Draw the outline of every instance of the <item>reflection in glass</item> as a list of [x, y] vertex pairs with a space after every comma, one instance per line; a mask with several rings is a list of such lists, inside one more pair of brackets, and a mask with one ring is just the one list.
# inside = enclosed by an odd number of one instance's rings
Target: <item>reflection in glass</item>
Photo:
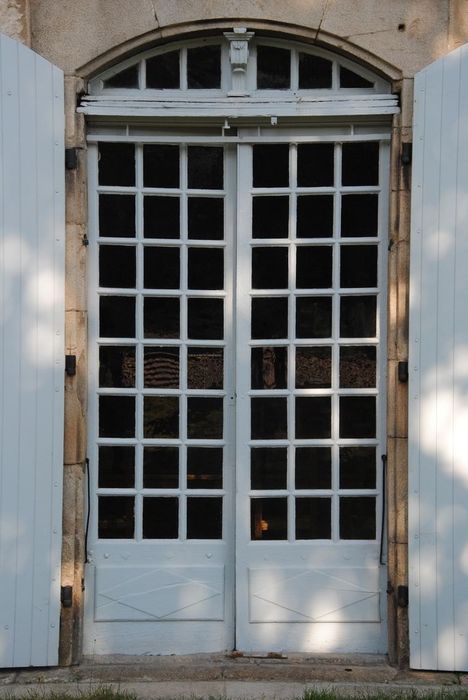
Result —
[[290, 89], [291, 55], [290, 51], [286, 49], [269, 46], [257, 45], [257, 89]]
[[251, 498], [251, 540], [283, 540], [287, 539], [287, 498]]
[[99, 235], [102, 237], [135, 237], [135, 197], [133, 194], [129, 195], [119, 194], [99, 194]]
[[321, 397], [295, 397], [295, 404], [296, 415], [295, 426], [295, 437], [298, 439], [325, 439], [331, 437], [331, 397], [327, 396]]
[[280, 289], [288, 287], [288, 248], [284, 247], [254, 247], [252, 250], [252, 289]]
[[179, 499], [176, 497], [145, 497], [143, 500], [143, 539], [177, 539], [179, 530], [179, 519], [178, 515], [179, 505]]
[[162, 347], [149, 346], [144, 348], [144, 384], [145, 388], [179, 388], [179, 348], [175, 347], [161, 346]]
[[179, 146], [175, 145], [155, 144], [145, 144], [143, 147], [143, 181], [144, 187], [165, 188], [179, 188]]
[[188, 197], [188, 238], [194, 240], [223, 240], [224, 236], [224, 200], [218, 197]]
[[224, 151], [223, 147], [211, 146], [188, 146], [188, 187], [191, 189], [223, 189], [223, 159]]
[[180, 204], [178, 196], [169, 197], [165, 196], [146, 196], [143, 198], [144, 204], [144, 238], [157, 238], [178, 239], [180, 236]]
[[331, 498], [322, 498], [301, 497], [295, 499], [296, 503], [296, 540], [315, 539], [331, 539]]
[[135, 335], [135, 298], [123, 296], [100, 296], [100, 330], [99, 332], [101, 337], [112, 337], [133, 338]]
[[353, 388], [370, 388], [376, 386], [376, 346], [342, 346], [340, 349], [340, 365], [339, 369], [340, 381], [340, 387]]
[[135, 436], [135, 396], [99, 396], [99, 437], [109, 437], [130, 438]]
[[340, 470], [340, 489], [372, 489], [376, 488], [376, 448], [373, 446], [348, 446], [340, 448], [339, 452]]
[[331, 246], [298, 246], [296, 250], [297, 259], [296, 266], [296, 286], [299, 289], [314, 288], [328, 288], [332, 287], [332, 270], [333, 250]]
[[296, 447], [295, 454], [295, 489], [330, 489], [332, 485], [331, 480], [331, 448], [327, 447]]
[[288, 238], [289, 234], [289, 196], [257, 196], [252, 199], [253, 210], [252, 215], [252, 238]]
[[179, 488], [179, 448], [175, 446], [145, 446], [143, 454], [143, 488]]
[[345, 296], [340, 298], [340, 336], [352, 338], [365, 337], [375, 337], [376, 333], [376, 296]]
[[259, 188], [278, 187], [289, 187], [289, 144], [253, 145], [253, 187]]
[[327, 338], [332, 336], [332, 302], [331, 297], [296, 297], [296, 336], [299, 338]]
[[196, 397], [192, 396], [187, 398], [187, 437], [190, 439], [223, 439], [223, 398], [218, 398]]
[[189, 389], [222, 389], [224, 372], [223, 367], [223, 358], [224, 352], [222, 348], [200, 347], [189, 347], [187, 361], [187, 384]]
[[213, 489], [222, 488], [223, 484], [223, 476], [222, 472], [223, 466], [223, 448], [201, 447], [187, 447], [187, 488], [192, 489]]
[[135, 347], [131, 346], [101, 346], [99, 349], [99, 387], [122, 387], [129, 388], [135, 386]]
[[109, 287], [132, 288], [136, 287], [136, 249], [132, 246], [101, 245], [99, 248], [99, 285], [102, 287]]
[[371, 186], [379, 184], [379, 142], [358, 142], [356, 143], [344, 143], [342, 146], [342, 182], [343, 186]]
[[129, 539], [134, 537], [134, 498], [131, 496], [100, 496], [98, 500], [98, 537], [101, 539]]
[[139, 65], [135, 64], [106, 79], [103, 86], [105, 88], [138, 88], [138, 71]]
[[220, 497], [187, 497], [187, 539], [222, 539], [222, 503], [223, 499]]
[[314, 238], [329, 237], [333, 236], [333, 195], [300, 195], [297, 199], [297, 238]]
[[299, 144], [297, 147], [297, 181], [299, 187], [333, 187], [334, 183], [334, 143], [312, 143], [310, 144]]
[[280, 447], [280, 448], [261, 447], [259, 448], [251, 448], [251, 489], [287, 489], [287, 448]]
[[221, 248], [202, 248], [188, 247], [188, 289], [221, 290], [224, 288], [224, 250]]
[[146, 297], [144, 300], [144, 334], [145, 338], [178, 338], [180, 334], [180, 314], [179, 312], [180, 302], [179, 298], [165, 297]]
[[287, 438], [287, 397], [266, 397], [264, 398], [251, 398], [251, 439], [283, 439]]
[[340, 65], [340, 88], [372, 88], [374, 84], [361, 76], [350, 70]]
[[156, 289], [178, 289], [180, 285], [180, 250], [178, 247], [146, 246], [144, 249], [144, 287]]
[[146, 87], [150, 89], [177, 89], [180, 87], [179, 64], [179, 51], [171, 51], [146, 59]]
[[341, 237], [373, 237], [377, 236], [378, 230], [378, 194], [348, 194], [342, 195], [341, 218]]
[[302, 389], [313, 388], [326, 388], [331, 387], [332, 367], [332, 352], [331, 347], [315, 346], [317, 347], [296, 347], [296, 388]]
[[224, 303], [222, 299], [188, 298], [188, 337], [191, 339], [209, 339], [216, 340], [223, 339], [224, 333], [224, 320], [223, 315]]
[[340, 285], [342, 288], [365, 287], [377, 287], [377, 246], [354, 246], [342, 245], [340, 252]]
[[213, 89], [220, 88], [221, 84], [221, 51], [220, 46], [205, 46], [187, 49], [187, 87], [190, 89]]
[[130, 488], [134, 487], [135, 479], [135, 448], [132, 446], [101, 446], [99, 448], [99, 473], [98, 484], [99, 488]]
[[179, 438], [179, 397], [175, 396], [144, 396], [144, 403], [143, 428], [144, 438]]
[[299, 89], [324, 89], [331, 88], [332, 84], [332, 62], [319, 56], [299, 52]]
[[269, 298], [252, 298], [252, 339], [269, 339], [288, 338], [288, 299], [285, 297], [273, 297]]
[[348, 540], [357, 539], [375, 539], [376, 535], [376, 501], [375, 497], [340, 497], [340, 514], [339, 518], [340, 528], [340, 539]]
[[135, 144], [99, 142], [99, 149], [98, 172], [98, 184], [110, 186], [135, 186]]
[[339, 404], [340, 438], [376, 438], [376, 401], [375, 396], [340, 396]]
[[257, 347], [251, 349], [251, 389], [282, 389], [287, 388], [287, 347]]

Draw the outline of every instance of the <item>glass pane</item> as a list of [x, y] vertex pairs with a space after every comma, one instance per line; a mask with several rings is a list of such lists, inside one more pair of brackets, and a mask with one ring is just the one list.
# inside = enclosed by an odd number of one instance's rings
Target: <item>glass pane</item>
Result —
[[326, 338], [331, 337], [332, 331], [332, 302], [331, 297], [296, 297], [296, 336], [299, 338]]
[[302, 497], [296, 499], [296, 540], [315, 539], [331, 539], [331, 498], [310, 498]]
[[378, 228], [378, 194], [349, 194], [342, 196], [341, 221], [341, 237], [373, 237], [377, 236]]
[[135, 436], [135, 396], [99, 396], [99, 437], [107, 437], [130, 438]]
[[102, 245], [99, 248], [99, 285], [102, 287], [109, 287], [132, 288], [136, 287], [136, 249], [132, 246], [124, 246]]
[[135, 348], [127, 346], [101, 346], [99, 349], [99, 387], [122, 387], [129, 388], [135, 386], [135, 366], [136, 362], [135, 353]]
[[180, 315], [179, 310], [180, 302], [179, 298], [159, 297], [146, 297], [144, 300], [144, 336], [147, 338], [178, 338], [180, 334]]
[[253, 187], [289, 187], [289, 144], [269, 144], [267, 145], [253, 145]]
[[299, 52], [299, 89], [326, 89], [332, 87], [332, 62], [321, 57]]
[[177, 539], [179, 535], [179, 518], [178, 514], [179, 506], [179, 499], [176, 497], [147, 497], [143, 499], [143, 539]]
[[339, 369], [340, 375], [340, 387], [353, 388], [364, 388], [376, 386], [376, 350], [375, 346], [356, 346], [352, 347], [342, 346], [340, 349], [340, 365]]
[[187, 447], [187, 488], [192, 489], [222, 488], [223, 482], [223, 448]]
[[135, 297], [102, 296], [100, 299], [100, 337], [135, 337]]
[[287, 49], [259, 45], [257, 48], [257, 89], [290, 89], [291, 60], [290, 51]]
[[296, 397], [295, 402], [296, 417], [295, 418], [295, 437], [298, 439], [325, 439], [331, 437], [331, 397]]
[[193, 248], [191, 246], [188, 250], [188, 289], [220, 290], [224, 288], [224, 250], [220, 248]]
[[296, 250], [297, 259], [296, 264], [296, 286], [298, 289], [311, 288], [328, 288], [332, 287], [332, 270], [333, 250], [331, 246], [298, 246]]
[[99, 235], [102, 237], [135, 237], [135, 195], [113, 194], [99, 194]]
[[334, 184], [334, 144], [330, 143], [317, 143], [313, 144], [299, 144], [297, 147], [297, 176], [298, 186], [303, 187], [332, 187]]
[[187, 385], [189, 389], [222, 389], [224, 384], [223, 379], [224, 374], [223, 359], [224, 352], [222, 348], [217, 348], [189, 347], [187, 361]]
[[297, 238], [312, 238], [329, 237], [333, 236], [333, 195], [308, 195], [297, 197]]
[[187, 539], [222, 539], [222, 498], [204, 497], [187, 497]]
[[192, 48], [187, 50], [187, 87], [190, 89], [213, 89], [220, 88], [221, 84], [221, 51], [220, 46], [206, 46], [202, 47]]
[[375, 539], [376, 535], [376, 501], [375, 497], [340, 497], [340, 539], [350, 540], [353, 539]]
[[223, 158], [224, 152], [223, 147], [195, 146], [188, 146], [188, 187], [192, 189], [223, 189]]
[[331, 478], [331, 448], [327, 447], [297, 447], [295, 451], [295, 489], [330, 489], [332, 485]]
[[349, 296], [340, 298], [340, 336], [352, 338], [356, 337], [374, 337], [376, 334], [376, 296]]
[[138, 88], [138, 81], [139, 63], [129, 67], [110, 77], [104, 81], [103, 88]]
[[170, 51], [153, 57], [146, 60], [146, 88], [155, 89], [178, 89], [180, 85], [179, 51]]
[[332, 369], [332, 352], [331, 347], [326, 347], [319, 346], [315, 347], [296, 347], [296, 388], [302, 389], [313, 388], [326, 388], [331, 387]]
[[352, 71], [344, 67], [340, 66], [340, 87], [343, 88], [372, 88], [375, 84], [371, 82]]
[[135, 144], [99, 142], [98, 181], [99, 185], [116, 186], [135, 186]]
[[340, 410], [339, 408], [340, 438], [376, 438], [376, 401], [375, 396], [341, 396], [339, 400]]
[[100, 496], [98, 500], [98, 537], [101, 539], [117, 539], [122, 538], [129, 539], [134, 537], [134, 498], [130, 496]]
[[144, 248], [144, 287], [158, 289], [178, 289], [180, 286], [180, 251], [178, 247], [158, 247], [148, 246]]
[[251, 540], [282, 540], [287, 539], [287, 498], [255, 498], [251, 500]]
[[180, 204], [179, 197], [149, 196], [143, 197], [144, 205], [144, 238], [157, 238], [178, 239], [180, 236]]
[[179, 348], [163, 346], [161, 347], [154, 347], [150, 346], [144, 348], [144, 384], [145, 388], [179, 388]]
[[342, 245], [340, 251], [341, 251], [340, 270], [340, 285], [345, 288], [362, 287], [377, 287], [377, 246], [354, 246]]
[[251, 489], [287, 489], [287, 448], [271, 448], [251, 448]]
[[175, 145], [168, 145], [146, 144], [143, 147], [143, 181], [144, 187], [165, 188], [179, 188], [179, 146]]
[[251, 439], [283, 439], [287, 438], [287, 397], [275, 398], [269, 397], [267, 398], [251, 398]]
[[252, 238], [288, 238], [289, 234], [289, 196], [263, 196], [253, 198]]
[[192, 339], [209, 339], [218, 340], [223, 338], [224, 334], [224, 323], [223, 314], [224, 304], [222, 299], [214, 299], [192, 298], [188, 300], [188, 337]]
[[187, 397], [187, 437], [190, 439], [223, 439], [223, 398]]
[[251, 349], [251, 389], [283, 389], [287, 388], [287, 355], [288, 351], [286, 347], [257, 347]]
[[340, 447], [339, 453], [340, 465], [340, 489], [372, 489], [376, 488], [376, 448], [371, 446], [358, 446], [354, 447]]
[[179, 398], [172, 396], [144, 396], [144, 405], [143, 428], [144, 438], [179, 438]]
[[267, 248], [259, 247], [252, 248], [252, 289], [276, 289], [288, 287], [288, 248], [272, 247]]
[[224, 236], [224, 199], [213, 197], [188, 197], [188, 238], [199, 240], [223, 240]]
[[379, 184], [379, 142], [363, 142], [361, 143], [344, 143], [342, 146], [342, 184], [345, 186], [370, 186]]
[[179, 448], [174, 446], [152, 446], [150, 447], [144, 447], [143, 456], [143, 488], [179, 488]]
[[99, 477], [98, 484], [99, 488], [129, 488], [134, 487], [135, 473], [135, 448], [132, 446], [99, 446]]
[[271, 298], [256, 298], [252, 299], [252, 339], [271, 338], [288, 338], [288, 299], [284, 297], [277, 298], [272, 296]]

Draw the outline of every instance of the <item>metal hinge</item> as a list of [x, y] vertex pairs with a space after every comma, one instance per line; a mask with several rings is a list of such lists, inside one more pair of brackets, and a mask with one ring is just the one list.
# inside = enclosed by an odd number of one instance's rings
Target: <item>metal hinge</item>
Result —
[[75, 355], [70, 354], [65, 356], [65, 372], [67, 376], [75, 376], [76, 374], [76, 355]]
[[404, 608], [408, 607], [409, 598], [408, 587], [407, 585], [399, 585], [397, 588], [397, 601], [398, 607]]
[[71, 608], [73, 599], [73, 586], [61, 586], [61, 603], [64, 608]]
[[412, 162], [412, 150], [413, 144], [410, 142], [402, 143], [401, 150], [401, 161], [402, 165], [410, 165]]
[[398, 378], [399, 382], [403, 383], [407, 383], [408, 382], [409, 374], [408, 362], [406, 361], [402, 361], [398, 362]]
[[65, 149], [65, 166], [66, 170], [76, 170], [78, 163], [78, 149], [74, 147], [70, 147]]

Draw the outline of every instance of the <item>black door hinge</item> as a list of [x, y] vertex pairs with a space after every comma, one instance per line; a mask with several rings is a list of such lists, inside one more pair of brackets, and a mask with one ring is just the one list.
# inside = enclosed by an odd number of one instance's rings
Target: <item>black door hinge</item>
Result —
[[64, 608], [71, 608], [73, 599], [73, 586], [61, 586], [61, 603]]
[[76, 375], [76, 355], [75, 355], [70, 354], [65, 356], [65, 369], [66, 375], [70, 377]]
[[397, 588], [397, 601], [398, 607], [404, 608], [408, 607], [409, 598], [408, 589], [408, 585], [399, 585]]
[[70, 147], [65, 149], [65, 166], [66, 170], [76, 170], [78, 163], [78, 149], [74, 147]]
[[406, 361], [402, 361], [398, 362], [398, 378], [399, 382], [403, 383], [407, 383], [408, 382], [409, 374], [408, 362]]
[[410, 142], [402, 143], [401, 150], [401, 161], [402, 165], [410, 165], [412, 162], [412, 148], [413, 144]]

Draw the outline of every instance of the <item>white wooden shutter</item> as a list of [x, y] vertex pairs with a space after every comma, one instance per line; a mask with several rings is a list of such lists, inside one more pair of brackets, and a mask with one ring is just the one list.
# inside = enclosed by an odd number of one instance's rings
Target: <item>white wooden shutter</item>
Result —
[[64, 121], [62, 72], [26, 47], [4, 36], [0, 38], [0, 667], [55, 665], [58, 660], [63, 442], [64, 273]]
[[410, 663], [413, 668], [468, 671], [468, 44], [422, 70], [415, 79], [415, 104], [411, 249], [409, 431], [409, 483]]

